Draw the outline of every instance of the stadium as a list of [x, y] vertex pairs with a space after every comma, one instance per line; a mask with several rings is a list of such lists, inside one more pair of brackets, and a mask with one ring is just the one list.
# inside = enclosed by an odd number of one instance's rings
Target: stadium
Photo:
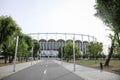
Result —
[[34, 39], [38, 40], [40, 45], [41, 54], [42, 58], [44, 56], [54, 56], [54, 57], [58, 55], [58, 51], [59, 47], [66, 45], [69, 41], [75, 42], [75, 43], [79, 48], [82, 54], [86, 54], [86, 46], [89, 42], [94, 41], [92, 42], [97, 42], [97, 39], [93, 36], [82, 34], [68, 33], [30, 33], [29, 35]]

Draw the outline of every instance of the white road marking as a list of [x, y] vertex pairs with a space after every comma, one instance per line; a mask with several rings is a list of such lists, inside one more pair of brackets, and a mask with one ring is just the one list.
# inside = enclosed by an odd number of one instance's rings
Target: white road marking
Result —
[[46, 70], [44, 70], [44, 76], [46, 74]]
[[46, 80], [46, 74], [45, 76], [46, 72], [46, 68], [44, 71], [44, 75], [43, 80]]

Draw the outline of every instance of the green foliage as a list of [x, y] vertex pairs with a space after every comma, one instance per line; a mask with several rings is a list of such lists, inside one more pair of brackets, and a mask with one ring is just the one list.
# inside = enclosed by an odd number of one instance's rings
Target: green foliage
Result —
[[58, 50], [59, 54], [58, 55], [59, 58], [61, 58], [61, 54], [62, 54], [63, 47], [60, 46]]
[[35, 40], [33, 40], [34, 44], [33, 51], [33, 56], [36, 57], [37, 57], [38, 53], [40, 50], [40, 46], [39, 41]]
[[33, 43], [32, 38], [29, 36], [25, 34], [21, 33], [21, 35], [19, 35], [19, 41], [18, 45], [19, 43], [18, 48], [18, 56], [29, 56], [30, 54], [30, 50], [32, 49]]
[[96, 58], [100, 56], [103, 49], [102, 50], [103, 46], [102, 43], [97, 43], [99, 42], [95, 43], [97, 42], [89, 42], [91, 43], [87, 44], [87, 53], [90, 58]]
[[104, 23], [114, 32], [114, 35], [112, 36], [114, 36], [111, 40], [111, 45], [109, 53], [107, 60], [106, 58], [105, 66], [109, 66], [110, 59], [114, 51], [115, 45], [117, 41], [118, 44], [120, 48], [120, 35], [119, 37], [120, 33], [120, 0], [96, 0], [96, 4], [95, 7], [97, 11], [97, 13], [95, 15], [100, 18], [101, 18]]
[[27, 50], [30, 51], [32, 49], [33, 45], [33, 41], [31, 37], [25, 34], [24, 33], [24, 38], [25, 42], [28, 46]]
[[[58, 52], [58, 57], [61, 58], [61, 53], [63, 58], [64, 56], [65, 58], [65, 53], [64, 55], [65, 51], [65, 46], [62, 47], [61, 45], [58, 50], [59, 54]], [[63, 53], [63, 54], [62, 55], [62, 53]]]
[[110, 29], [114, 29], [120, 32], [120, 17], [119, 19], [120, 15], [120, 0], [96, 0], [96, 6], [95, 6], [97, 11], [96, 16], [100, 17], [103, 21], [104, 22], [110, 27], [112, 28]]
[[73, 54], [73, 46], [72, 42], [68, 42], [66, 46], [65, 47], [65, 57], [66, 57], [69, 58], [67, 57], [71, 58]]
[[[73, 57], [73, 44], [70, 40], [65, 46], [64, 49], [64, 53], [65, 51], [64, 56], [65, 58], [69, 58], [69, 59]], [[80, 50], [75, 44], [75, 55], [76, 57], [80, 57]]]
[[0, 45], [2, 49], [3, 53], [2, 51], [2, 55], [3, 55], [5, 59], [5, 64], [7, 61], [7, 57], [10, 56], [14, 56], [13, 53], [15, 53], [11, 51], [13, 51], [14, 41], [15, 35], [19, 33], [20, 32], [20, 28], [18, 27], [16, 23], [12, 18], [13, 17], [7, 16], [0, 16]]
[[31, 37], [22, 33], [20, 28], [12, 18], [13, 17], [7, 16], [1, 16], [0, 19], [0, 50], [4, 52], [0, 53], [1, 54], [5, 57], [5, 64], [7, 61], [8, 55], [9, 57], [12, 56], [12, 60], [13, 59], [15, 51], [16, 43], [16, 36], [19, 36], [18, 49], [18, 56], [26, 56], [26, 57], [30, 55], [30, 50], [31, 50], [33, 45], [33, 41]]
[[80, 58], [81, 55], [79, 47], [76, 45], [75, 46], [75, 54], [76, 58]]
[[120, 0], [96, 0], [96, 4], [97, 3], [95, 7], [96, 7], [97, 13], [95, 14], [96, 16], [101, 18], [106, 25], [114, 32], [114, 35], [116, 40], [119, 44], [120, 47], [120, 36], [119, 38], [120, 30], [120, 17], [119, 19], [120, 15]]
[[16, 32], [18, 28], [17, 25], [13, 19], [9, 16], [1, 16], [0, 19], [0, 45], [8, 40], [9, 38], [10, 37]]
[[16, 22], [11, 18], [13, 17], [7, 16], [1, 16], [0, 19], [0, 44], [2, 48], [3, 52], [2, 54], [5, 55], [3, 54], [9, 55], [13, 55], [14, 51], [13, 52], [13, 48], [15, 48], [14, 44], [15, 46], [15, 37], [20, 33], [21, 29], [17, 26]]
[[116, 44], [114, 51], [113, 57], [116, 58], [120, 58], [120, 47]]

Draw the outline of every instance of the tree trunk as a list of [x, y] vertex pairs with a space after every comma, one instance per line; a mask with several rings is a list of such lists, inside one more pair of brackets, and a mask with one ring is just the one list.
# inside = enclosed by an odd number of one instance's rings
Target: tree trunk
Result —
[[20, 58], [21, 62], [20, 60], [21, 64], [23, 60], [23, 56], [20, 57], [21, 59]]
[[9, 63], [12, 63], [12, 59], [10, 55], [9, 58]]
[[18, 56], [18, 61], [20, 61], [20, 56]]
[[33, 60], [36, 60], [34, 55]]
[[26, 62], [28, 62], [28, 56], [25, 56]]
[[9, 56], [9, 63], [12, 63], [13, 62], [14, 56]]
[[11, 63], [11, 56], [7, 56], [9, 57], [9, 63]]
[[40, 61], [40, 56], [38, 58]]
[[7, 60], [8, 56], [6, 54], [4, 58], [4, 63], [7, 64]]
[[14, 58], [14, 56], [12, 56], [11, 60], [11, 64], [13, 62]]
[[113, 53], [114, 45], [112, 43], [110, 50], [108, 57], [105, 62], [104, 66], [109, 66], [109, 64], [111, 57]]
[[4, 58], [4, 62], [6, 65], [8, 57], [7, 50], [8, 52], [7, 48], [8, 50], [6, 43], [5, 45], [4, 43], [2, 48], [4, 52], [3, 51]]

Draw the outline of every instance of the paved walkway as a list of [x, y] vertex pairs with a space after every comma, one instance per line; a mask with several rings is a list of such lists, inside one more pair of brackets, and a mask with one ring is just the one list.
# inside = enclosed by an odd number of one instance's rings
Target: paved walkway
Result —
[[96, 69], [91, 68], [78, 65], [76, 65], [76, 71], [74, 72], [74, 65], [70, 63], [63, 62], [59, 61], [53, 61], [61, 65], [67, 69], [75, 73], [77, 75], [86, 80], [120, 80], [120, 75], [112, 73], [105, 71], [103, 71]]
[[11, 65], [0, 67], [0, 79], [1, 79], [12, 74], [14, 74], [14, 73], [26, 68], [35, 64], [41, 61], [39, 60], [37, 61], [28, 62], [24, 63], [16, 64], [16, 70], [17, 71], [13, 72], [13, 65]]

